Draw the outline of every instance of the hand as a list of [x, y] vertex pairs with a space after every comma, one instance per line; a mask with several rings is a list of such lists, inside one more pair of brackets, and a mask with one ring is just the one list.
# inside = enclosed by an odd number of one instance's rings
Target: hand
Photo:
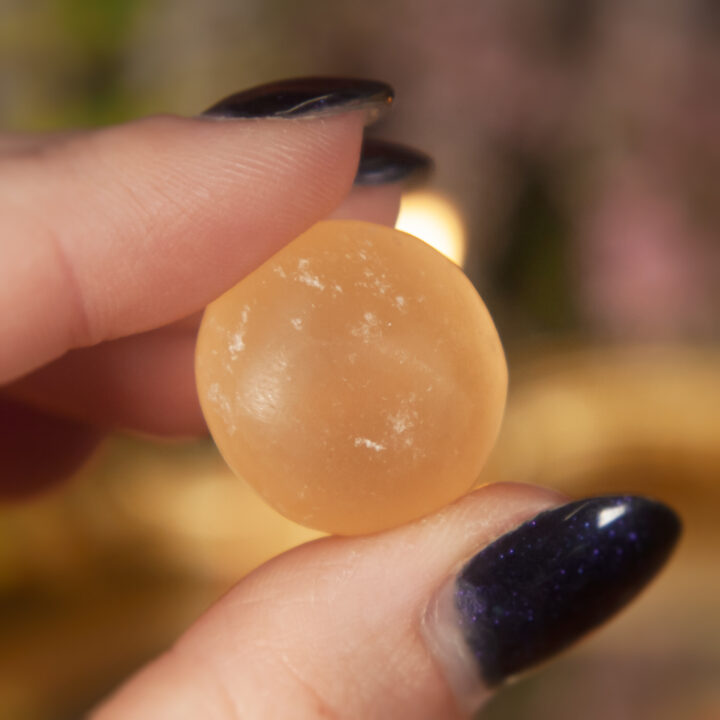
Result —
[[[389, 185], [352, 190], [367, 107], [352, 106], [308, 119], [261, 120], [153, 118], [118, 127], [46, 138], [4, 138], [0, 171], [0, 381], [6, 384], [0, 397], [2, 493], [18, 495], [59, 479], [87, 454], [106, 428], [123, 427], [161, 434], [192, 435], [205, 430], [194, 393], [192, 356], [198, 313], [208, 303], [316, 221], [330, 215], [393, 223], [400, 191]], [[565, 501], [550, 490], [508, 485], [483, 488], [429, 519], [365, 538], [329, 538], [300, 547], [264, 565], [236, 586], [168, 651], [122, 688], [97, 711], [97, 718], [463, 718], [488, 698], [495, 684], [543, 659], [610, 615], [641, 587], [665, 559], [678, 532], [674, 514], [655, 502], [629, 498], [597, 499], [535, 516]], [[577, 541], [581, 521], [592, 527], [593, 544]], [[592, 570], [579, 581], [578, 561]], [[564, 569], [572, 570], [572, 583], [559, 578]], [[518, 562], [510, 567], [505, 561], [518, 550]]]
[[68, 474], [90, 453], [105, 429], [121, 427], [155, 434], [192, 436], [206, 432], [194, 388], [192, 355], [201, 308], [315, 222], [331, 214], [393, 224], [401, 193], [397, 184], [358, 187], [352, 192], [367, 107], [356, 111], [313, 120], [261, 120], [247, 121], [158, 117], [91, 132], [62, 134], [47, 138], [8, 135], [0, 140], [0, 381], [1, 464], [0, 495], [27, 494]]

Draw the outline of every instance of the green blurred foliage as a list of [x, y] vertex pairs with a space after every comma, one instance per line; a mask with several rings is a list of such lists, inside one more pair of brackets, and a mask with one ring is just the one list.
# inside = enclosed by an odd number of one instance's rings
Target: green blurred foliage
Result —
[[78, 51], [67, 78], [70, 89], [66, 121], [73, 124], [101, 124], [129, 117], [132, 111], [131, 104], [123, 86], [121, 69], [124, 49], [128, 33], [141, 3], [137, 0], [104, 0], [100, 2], [89, 0], [57, 0], [55, 11], [58, 20], [57, 29], [65, 42], [75, 47]]
[[3, 9], [3, 21], [0, 28], [0, 114], [3, 124], [20, 129], [40, 131], [75, 126], [91, 126], [131, 118], [137, 110], [123, 80], [123, 64], [128, 37], [140, 10], [148, 4], [138, 0], [42, 0], [37, 2], [11, 3]]
[[571, 247], [571, 221], [552, 192], [552, 176], [546, 168], [526, 160], [516, 159], [517, 174], [522, 179], [502, 228], [502, 250], [492, 279], [493, 293], [496, 299], [497, 320], [501, 333], [505, 326], [526, 338], [530, 335], [577, 332], [579, 321], [573, 299], [574, 290], [570, 265]]

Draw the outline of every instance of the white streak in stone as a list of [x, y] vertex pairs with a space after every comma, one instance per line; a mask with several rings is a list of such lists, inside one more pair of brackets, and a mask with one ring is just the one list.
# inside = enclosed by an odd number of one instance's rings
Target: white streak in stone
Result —
[[224, 422], [229, 435], [233, 435], [236, 431], [236, 427], [233, 421], [232, 414], [232, 409], [227, 397], [222, 394], [218, 383], [213, 383], [208, 387], [207, 399], [217, 407]]
[[356, 337], [360, 337], [364, 342], [368, 343], [372, 339], [380, 337], [381, 333], [380, 324], [377, 316], [370, 312], [365, 312], [363, 315], [363, 321], [350, 330], [351, 334]]
[[371, 268], [367, 267], [363, 269], [363, 276], [365, 280], [358, 281], [355, 285], [372, 290], [376, 290], [380, 295], [385, 295], [387, 291], [391, 289], [391, 284], [387, 281], [387, 277], [384, 272], [380, 275], [376, 274]]
[[357, 447], [363, 446], [376, 452], [380, 452], [386, 449], [384, 445], [367, 438], [357, 437], [354, 440], [354, 446]]
[[232, 336], [230, 344], [228, 345], [228, 349], [231, 355], [232, 359], [235, 359], [238, 353], [239, 353], [245, 349], [244, 337], [244, 333], [241, 331], [239, 331]]
[[317, 275], [314, 275], [309, 272], [309, 260], [305, 258], [300, 258], [298, 261], [298, 270], [294, 276], [296, 280], [310, 287], [316, 288], [320, 290], [324, 290], [325, 286]]
[[[403, 408], [396, 413], [388, 415], [388, 421], [395, 433], [400, 434], [413, 427], [414, 425], [413, 418], [408, 410]], [[417, 412], [412, 414], [416, 416]]]
[[244, 305], [240, 313], [240, 323], [235, 333], [230, 336], [228, 347], [231, 357], [231, 359], [235, 360], [238, 354], [245, 349], [245, 330], [249, 315], [249, 305]]

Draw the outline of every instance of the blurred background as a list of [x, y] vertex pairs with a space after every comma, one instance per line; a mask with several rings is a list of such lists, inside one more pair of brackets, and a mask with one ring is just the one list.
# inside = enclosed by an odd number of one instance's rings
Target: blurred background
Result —
[[[494, 0], [389, 0], [360, 3], [343, 0], [0, 0], [0, 126], [10, 130], [50, 130], [115, 122], [158, 111], [194, 115], [221, 97], [244, 87], [289, 76], [320, 74], [376, 77], [394, 84], [396, 109], [371, 133], [418, 147], [435, 157], [437, 173], [427, 187], [405, 197], [399, 224], [439, 247], [463, 267], [488, 302], [506, 346], [512, 379], [509, 406], [500, 442], [480, 482], [503, 480], [537, 482], [576, 495], [617, 491], [646, 493], [674, 505], [685, 519], [685, 536], [667, 571], [631, 609], [581, 646], [497, 698], [478, 716], [484, 719], [720, 719], [720, 472], [720, 5], [714, 0], [526, 0], [517, 4]], [[77, 717], [143, 662], [169, 645], [181, 630], [227, 588], [260, 562], [317, 534], [278, 517], [227, 471], [210, 441], [164, 442], [117, 433], [109, 438], [69, 484], [34, 500], [0, 507], [0, 720], [62, 720]]]

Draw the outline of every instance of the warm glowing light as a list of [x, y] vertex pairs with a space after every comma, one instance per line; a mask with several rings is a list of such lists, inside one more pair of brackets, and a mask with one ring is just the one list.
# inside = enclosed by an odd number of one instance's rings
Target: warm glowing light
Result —
[[624, 515], [627, 510], [627, 506], [623, 504], [612, 508], [606, 508], [599, 512], [597, 527], [600, 528], [604, 527], [623, 515]]
[[447, 198], [437, 193], [426, 191], [407, 193], [402, 200], [396, 228], [420, 238], [457, 264], [462, 266], [466, 256], [466, 234], [460, 213], [455, 205]]

